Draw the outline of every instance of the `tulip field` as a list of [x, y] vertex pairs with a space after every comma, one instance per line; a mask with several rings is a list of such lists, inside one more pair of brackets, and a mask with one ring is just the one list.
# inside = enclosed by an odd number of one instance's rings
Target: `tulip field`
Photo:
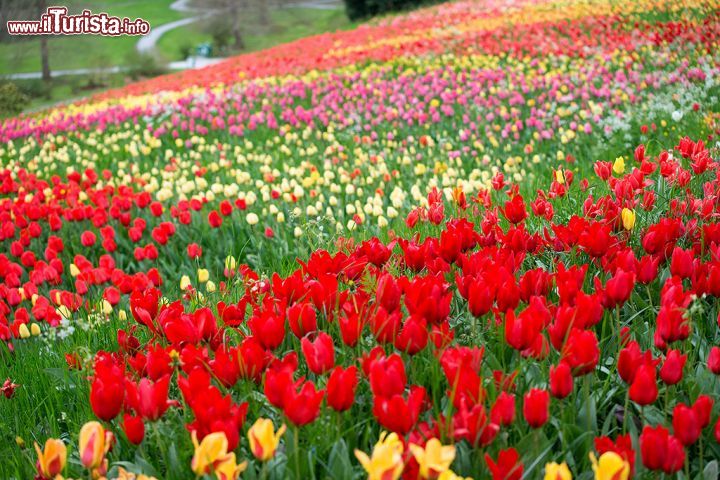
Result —
[[352, 30], [318, 35], [199, 69], [151, 79], [62, 106], [0, 122], [0, 479], [442, 479], [656, 479], [717, 480], [720, 464], [720, 0], [474, 0], [451, 2], [369, 21]]

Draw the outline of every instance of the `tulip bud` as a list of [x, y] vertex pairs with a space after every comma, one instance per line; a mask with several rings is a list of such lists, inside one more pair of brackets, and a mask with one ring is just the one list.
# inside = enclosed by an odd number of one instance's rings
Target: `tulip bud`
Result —
[[541, 427], [547, 422], [549, 414], [549, 407], [550, 399], [549, 394], [546, 390], [536, 389], [532, 389], [524, 396], [523, 409], [523, 414], [528, 424], [533, 428], [537, 428]]
[[625, 169], [625, 161], [623, 157], [622, 156], [616, 158], [613, 164], [612, 169], [617, 175], [621, 175], [624, 173]]
[[198, 280], [201, 283], [206, 283], [209, 279], [209, 271], [206, 269], [202, 268], [197, 270], [197, 274]]
[[253, 455], [259, 460], [264, 462], [269, 460], [273, 457], [278, 446], [281, 437], [284, 433], [286, 429], [284, 423], [275, 433], [273, 424], [270, 419], [258, 418], [248, 431], [248, 438]]
[[26, 324], [25, 325], [24, 323], [19, 326], [18, 331], [20, 338], [25, 339], [30, 338], [31, 334]]
[[561, 361], [557, 367], [553, 366], [550, 367], [550, 392], [552, 396], [561, 399], [567, 397], [573, 390], [573, 386], [574, 382], [571, 370], [568, 364]]
[[61, 473], [65, 466], [67, 455], [67, 449], [64, 443], [60, 440], [51, 438], [46, 440], [43, 451], [37, 443], [34, 444], [38, 459], [37, 466], [38, 475], [42, 478], [54, 478]]
[[131, 444], [138, 445], [143, 441], [145, 433], [145, 428], [144, 423], [141, 417], [133, 416], [129, 414], [124, 414], [122, 428]]
[[79, 454], [81, 462], [85, 468], [92, 470], [100, 467], [103, 463], [105, 453], [109, 450], [112, 436], [112, 432], [106, 432], [103, 426], [98, 421], [93, 421], [85, 423], [80, 431], [79, 446]]
[[627, 208], [623, 208], [621, 212], [621, 216], [623, 227], [627, 230], [632, 230], [635, 224], [636, 216], [633, 210]]

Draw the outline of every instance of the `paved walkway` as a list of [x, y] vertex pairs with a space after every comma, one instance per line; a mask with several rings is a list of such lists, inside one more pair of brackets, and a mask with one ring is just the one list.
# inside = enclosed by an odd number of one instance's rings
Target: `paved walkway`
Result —
[[160, 25], [156, 27], [151, 26], [151, 32], [141, 37], [136, 44], [136, 50], [141, 53], [150, 53], [155, 50], [157, 43], [162, 36], [169, 31], [195, 22], [213, 15], [217, 11], [205, 9], [198, 9], [190, 5], [190, 0], [177, 0], [171, 4], [169, 8], [175, 11], [192, 14], [193, 15], [182, 19]]

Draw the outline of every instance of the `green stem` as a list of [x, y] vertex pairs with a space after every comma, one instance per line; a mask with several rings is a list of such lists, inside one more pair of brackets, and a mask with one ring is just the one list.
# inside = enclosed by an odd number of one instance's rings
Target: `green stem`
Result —
[[295, 466], [296, 480], [300, 480], [300, 476], [299, 449], [299, 428], [296, 426], [294, 429], [294, 460]]
[[623, 417], [623, 434], [627, 433], [626, 429], [627, 419], [629, 415], [629, 389], [626, 389]]

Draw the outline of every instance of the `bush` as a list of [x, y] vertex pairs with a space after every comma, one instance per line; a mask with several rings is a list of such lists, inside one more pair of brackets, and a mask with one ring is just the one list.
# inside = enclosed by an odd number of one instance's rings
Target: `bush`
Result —
[[147, 54], [143, 54], [136, 52], [134, 52], [127, 57], [128, 73], [131, 78], [135, 79], [147, 77], [154, 77], [166, 73], [167, 69], [159, 63], [157, 59], [153, 55]]
[[396, 11], [417, 7], [426, 4], [437, 3], [437, 0], [345, 0], [346, 12], [348, 16], [351, 20], [355, 20]]
[[6, 82], [1, 84], [0, 85], [0, 117], [13, 116], [19, 114], [26, 107], [29, 102], [29, 97], [23, 93], [17, 85], [11, 82]]

